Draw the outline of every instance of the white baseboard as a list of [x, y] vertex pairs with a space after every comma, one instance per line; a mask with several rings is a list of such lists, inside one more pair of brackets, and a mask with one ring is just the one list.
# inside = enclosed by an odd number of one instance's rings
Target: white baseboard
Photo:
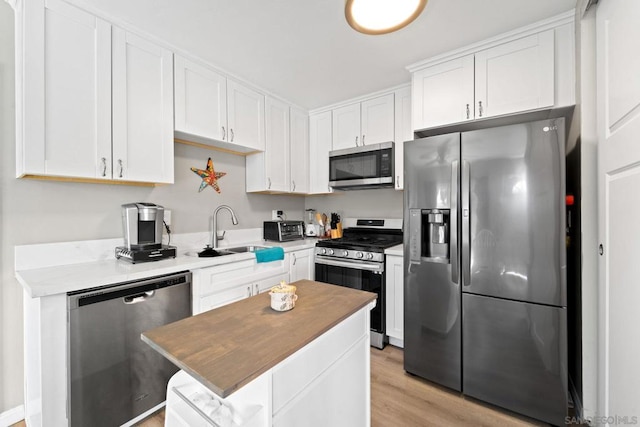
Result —
[[21, 406], [16, 407], [4, 412], [0, 413], [0, 427], [8, 427], [24, 419], [24, 405], [19, 405]]
[[403, 348], [404, 348], [404, 342], [403, 340], [392, 337], [389, 337], [389, 344], [390, 344], [396, 347]]

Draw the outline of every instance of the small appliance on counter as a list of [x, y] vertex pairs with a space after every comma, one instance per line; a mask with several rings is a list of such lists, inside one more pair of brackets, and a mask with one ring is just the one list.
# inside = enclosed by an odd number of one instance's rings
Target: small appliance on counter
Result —
[[308, 237], [314, 237], [319, 235], [319, 226], [316, 220], [316, 209], [305, 209], [305, 235]]
[[162, 232], [164, 224], [164, 207], [150, 203], [139, 202], [122, 205], [122, 215], [124, 240], [125, 246], [116, 247], [115, 252], [116, 259], [123, 259], [132, 263], [152, 261], [176, 257], [176, 247], [162, 244]]
[[304, 239], [304, 222], [299, 220], [293, 220], [291, 221], [265, 221], [263, 225], [263, 239], [266, 240], [277, 241], [281, 242], [286, 241]]

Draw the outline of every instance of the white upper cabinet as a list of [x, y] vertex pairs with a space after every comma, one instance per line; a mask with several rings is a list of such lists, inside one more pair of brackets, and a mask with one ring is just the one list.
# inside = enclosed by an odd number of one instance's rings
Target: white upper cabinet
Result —
[[575, 104], [575, 75], [573, 13], [567, 13], [465, 48], [408, 67], [412, 74], [412, 129], [417, 130], [472, 120], [505, 115], [531, 110], [564, 106]]
[[479, 52], [475, 55], [475, 118], [489, 117], [540, 108], [549, 107], [554, 104], [554, 30], [550, 30]]
[[388, 94], [358, 103], [351, 104], [332, 110], [333, 128], [332, 132], [333, 139], [332, 150], [348, 148], [390, 141], [394, 141], [394, 94]]
[[394, 141], [395, 135], [394, 128], [394, 93], [385, 95], [361, 102], [361, 145], [375, 144], [385, 142]]
[[226, 77], [207, 67], [196, 63], [180, 56], [176, 56], [175, 69], [175, 135], [178, 142], [183, 142], [220, 148], [229, 151], [242, 154], [265, 150], [265, 99], [264, 95]]
[[195, 136], [221, 141], [225, 141], [227, 132], [227, 81], [225, 77], [208, 68], [195, 63], [176, 54], [175, 59], [175, 130], [178, 138], [189, 138]]
[[112, 163], [111, 156], [111, 25], [62, 1], [50, 0], [34, 0], [23, 3], [23, 9], [18, 21], [23, 27], [22, 61], [17, 64], [17, 79], [22, 79], [22, 96], [18, 98], [24, 108], [16, 108], [17, 118], [17, 176], [41, 175], [101, 179], [110, 179]]
[[464, 57], [453, 60], [417, 71], [412, 75], [413, 120], [415, 129], [420, 129], [432, 127], [448, 123], [452, 123], [474, 119], [474, 58], [472, 54]]
[[172, 53], [116, 27], [84, 11], [57, 0], [35, 0], [23, 3], [23, 8], [18, 10], [17, 24], [24, 38], [16, 45], [19, 52], [17, 64], [18, 79], [23, 83], [17, 86], [19, 103], [17, 118], [17, 176], [69, 177], [84, 180], [121, 180], [150, 183], [173, 183], [173, 72]]
[[285, 193], [307, 193], [309, 189], [309, 171], [308, 116], [306, 112], [293, 108], [288, 104], [268, 96], [265, 101], [266, 131], [266, 144], [264, 152], [251, 154], [246, 157], [246, 192]]
[[231, 143], [252, 149], [256, 152], [265, 150], [265, 96], [232, 80], [228, 79], [227, 86], [228, 126], [229, 126], [227, 140]]
[[395, 91], [395, 149], [394, 153], [395, 185], [395, 190], [402, 190], [404, 183], [404, 142], [413, 140], [413, 132], [411, 126], [411, 88], [409, 86]]
[[355, 147], [360, 145], [360, 128], [361, 124], [360, 103], [356, 103], [332, 110], [332, 116], [333, 126], [332, 150], [336, 150]]
[[308, 112], [291, 107], [290, 112], [290, 168], [291, 192], [304, 194], [310, 192], [310, 171], [309, 166], [310, 162], [309, 149], [309, 117]]
[[121, 29], [114, 28], [113, 39], [113, 153], [114, 165], [113, 178], [131, 181], [166, 183], [173, 183], [173, 54], [169, 51]]
[[309, 136], [310, 162], [309, 166], [310, 174], [310, 194], [321, 194], [330, 193], [333, 191], [329, 184], [329, 154], [332, 144], [332, 111], [326, 111], [321, 113], [311, 114], [309, 118]]

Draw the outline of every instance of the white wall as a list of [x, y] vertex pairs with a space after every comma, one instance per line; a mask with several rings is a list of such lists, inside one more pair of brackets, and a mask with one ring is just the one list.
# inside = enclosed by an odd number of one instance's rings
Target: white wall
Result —
[[[271, 219], [271, 209], [283, 209], [290, 219], [301, 219], [305, 201], [303, 197], [245, 194], [245, 161], [244, 157], [177, 144], [175, 148], [175, 184], [153, 188], [113, 185], [55, 182], [15, 179], [14, 32], [13, 11], [9, 5], [0, 1], [0, 225], [0, 311], [2, 332], [0, 342], [0, 414], [23, 403], [22, 290], [14, 277], [14, 245], [121, 237], [120, 204], [141, 201], [158, 203], [172, 210], [172, 228], [175, 233], [209, 231], [211, 213], [218, 204], [228, 204], [237, 212], [240, 228], [262, 227], [262, 220]], [[223, 193], [217, 194], [211, 187], [198, 194], [200, 178], [190, 171], [190, 167], [204, 168], [210, 155], [213, 159], [216, 170], [228, 173], [219, 182]], [[232, 227], [229, 216], [222, 212], [219, 216], [221, 229]]]

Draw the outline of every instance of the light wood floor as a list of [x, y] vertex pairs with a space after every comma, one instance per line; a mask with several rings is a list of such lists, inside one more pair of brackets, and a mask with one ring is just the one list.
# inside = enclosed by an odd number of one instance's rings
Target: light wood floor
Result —
[[[403, 350], [392, 346], [386, 346], [384, 350], [371, 349], [371, 409], [372, 427], [418, 427], [441, 426], [545, 426], [547, 425], [476, 401], [408, 374], [403, 369]], [[160, 411], [141, 422], [138, 427], [162, 427], [164, 423], [164, 411]], [[25, 422], [20, 422], [13, 427], [26, 427]]]

